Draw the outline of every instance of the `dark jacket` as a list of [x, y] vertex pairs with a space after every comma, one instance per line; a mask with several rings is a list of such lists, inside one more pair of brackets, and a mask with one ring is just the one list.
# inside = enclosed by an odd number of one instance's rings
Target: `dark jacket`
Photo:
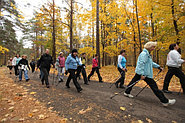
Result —
[[18, 62], [18, 66], [24, 65], [28, 65], [26, 66], [30, 69], [29, 65], [28, 64], [28, 60], [24, 59], [22, 59]]
[[31, 60], [30, 65], [33, 69], [35, 67], [35, 63], [36, 62], [32, 61]]
[[39, 60], [38, 61], [37, 67], [40, 68], [38, 67], [43, 68], [50, 68], [52, 63], [53, 66], [53, 60], [51, 56], [52, 55], [47, 54], [43, 54]]

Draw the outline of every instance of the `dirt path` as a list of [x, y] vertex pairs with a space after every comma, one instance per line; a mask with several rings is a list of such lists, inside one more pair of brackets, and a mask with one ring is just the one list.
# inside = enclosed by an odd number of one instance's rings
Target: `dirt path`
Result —
[[[72, 82], [70, 84], [71, 88], [67, 89], [64, 82], [59, 84], [58, 86], [52, 85], [53, 86], [49, 89], [42, 85], [38, 77], [37, 73], [33, 74], [29, 73], [31, 79], [27, 84], [25, 81], [19, 82], [15, 82], [19, 85], [24, 87], [28, 89], [29, 93], [32, 92], [37, 92], [33, 96], [41, 102], [45, 104], [48, 108], [54, 111], [60, 116], [66, 118], [68, 122], [109, 122], [113, 123], [120, 122], [145, 122], [168, 123], [172, 122], [185, 123], [185, 116], [184, 118], [185, 111], [185, 95], [177, 95], [177, 93], [169, 94], [165, 94], [169, 98], [175, 98], [178, 102], [173, 106], [167, 107], [163, 107], [159, 101], [154, 95], [148, 88], [141, 93], [138, 98], [131, 99], [124, 97], [123, 93], [117, 96], [113, 99], [110, 99], [110, 96], [122, 90], [121, 89], [117, 89], [114, 85], [111, 89], [109, 88], [110, 84], [108, 83], [99, 83], [91, 80], [90, 85], [84, 85], [81, 79], [79, 82], [83, 89], [82, 93], [77, 93], [77, 92]], [[136, 94], [140, 89], [139, 87], [135, 87], [131, 93]], [[52, 81], [52, 75], [50, 75], [50, 84]], [[67, 79], [65, 76], [65, 81]], [[123, 110], [120, 109], [121, 106]]]

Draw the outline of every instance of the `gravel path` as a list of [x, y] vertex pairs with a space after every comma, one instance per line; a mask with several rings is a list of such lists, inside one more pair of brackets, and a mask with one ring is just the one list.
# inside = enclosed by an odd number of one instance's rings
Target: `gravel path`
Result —
[[[47, 89], [45, 86], [41, 85], [41, 81], [38, 77], [38, 73], [29, 73], [30, 79], [32, 79], [28, 82], [23, 81], [21, 82], [15, 82], [24, 86], [29, 89], [30, 92], [38, 92], [33, 96], [40, 101], [46, 104], [47, 107], [57, 112], [59, 116], [62, 116], [68, 119], [69, 122], [104, 122], [102, 123], [109, 122], [113, 123], [120, 122], [132, 122], [136, 121], [150, 122], [150, 121], [158, 123], [168, 123], [172, 122], [185, 123], [185, 116], [184, 118], [185, 111], [185, 95], [177, 95], [177, 93], [169, 94], [164, 94], [169, 98], [175, 98], [177, 101], [175, 105], [167, 107], [163, 107], [159, 101], [154, 95], [152, 91], [147, 87], [139, 96], [132, 99], [123, 96], [123, 92], [119, 95], [112, 99], [109, 98], [115, 93], [117, 93], [123, 89], [118, 89], [113, 86], [110, 89], [110, 83], [101, 83], [94, 81], [90, 81], [88, 85], [84, 85], [82, 80], [78, 80], [83, 89], [82, 93], [77, 93], [76, 89], [71, 80], [70, 86], [71, 88], [69, 89], [65, 87], [65, 82], [60, 83], [58, 86], [52, 84], [53, 75], [51, 74], [49, 78], [50, 82], [51, 88]], [[141, 88], [135, 86], [131, 94], [135, 95]], [[126, 108], [125, 110], [121, 110], [120, 107]], [[66, 81], [67, 77], [63, 80]]]

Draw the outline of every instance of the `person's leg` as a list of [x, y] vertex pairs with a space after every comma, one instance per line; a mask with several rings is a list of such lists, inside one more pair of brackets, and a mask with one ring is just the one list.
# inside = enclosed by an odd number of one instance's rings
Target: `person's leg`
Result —
[[76, 77], [79, 77], [81, 72], [82, 67], [80, 66], [78, 66], [77, 69]]
[[22, 79], [22, 70], [20, 70], [19, 73], [19, 81], [23, 80]]
[[96, 68], [96, 72], [98, 76], [99, 80], [99, 82], [102, 82], [102, 78], [99, 71], [99, 68]]
[[[132, 89], [135, 84], [134, 83], [139, 80], [140, 80], [141, 76], [142, 75], [135, 74], [135, 75], [131, 81], [127, 86], [127, 88], [125, 92], [126, 94], [130, 94], [130, 93]], [[131, 87], [131, 85], [132, 85], [132, 86]]]
[[17, 64], [15, 67], [14, 65], [15, 75], [16, 76], [18, 76], [19, 75], [18, 66]]
[[[118, 87], [118, 83], [120, 83], [122, 79], [122, 74], [121, 77], [114, 83], [117, 84], [117, 88]], [[120, 73], [121, 75], [122, 71], [119, 67], [118, 70]]]
[[26, 70], [24, 70], [24, 76], [26, 81], [30, 80], [29, 79], [28, 75], [28, 71]]
[[73, 79], [73, 82], [78, 92], [80, 92], [82, 89], [78, 82], [77, 83], [76, 73], [75, 75], [75, 70], [69, 70], [71, 75]]
[[72, 76], [71, 72], [72, 71], [68, 70], [69, 71], [69, 75], [67, 81], [66, 80], [66, 85], [69, 89], [71, 87], [69, 86]]
[[92, 68], [91, 72], [88, 76], [88, 80], [90, 80], [90, 78], [94, 73], [96, 69], [97, 68]]
[[184, 95], [185, 93], [185, 75], [184, 74], [181, 70], [177, 68], [175, 73], [175, 77], [176, 75], [180, 80], [181, 86], [183, 90]]
[[44, 78], [43, 76], [46, 86], [49, 86], [48, 77], [49, 74], [46, 68], [42, 68], [42, 71], [44, 75]]
[[84, 67], [82, 67], [82, 73], [84, 81], [84, 84], [88, 84], [87, 75], [86, 76], [86, 71]]
[[168, 91], [169, 84], [171, 79], [175, 73], [174, 69], [175, 70], [174, 68], [168, 68], [168, 71], [165, 77], [163, 87], [163, 91]]
[[58, 80], [60, 83], [61, 79], [61, 74], [62, 68], [60, 67], [58, 67], [57, 71], [58, 69]]
[[62, 72], [61, 70], [62, 74], [61, 77], [62, 81], [63, 81], [65, 70], [65, 69], [66, 68], [62, 67]]
[[159, 99], [162, 103], [168, 103], [168, 99], [164, 96], [163, 92], [159, 90], [157, 85], [155, 81], [153, 79], [149, 78], [146, 77], [144, 81], [148, 84], [154, 93]]

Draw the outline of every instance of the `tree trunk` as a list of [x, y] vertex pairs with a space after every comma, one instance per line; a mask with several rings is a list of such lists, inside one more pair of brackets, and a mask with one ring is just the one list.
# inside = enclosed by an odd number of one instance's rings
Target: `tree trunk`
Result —
[[100, 53], [99, 40], [99, 0], [97, 0], [96, 7], [96, 54], [98, 55], [99, 67], [101, 66], [100, 63], [101, 63], [100, 60]]
[[71, 9], [70, 13], [71, 11], [70, 16], [70, 53], [72, 51], [73, 47], [73, 0], [71, 0]]
[[140, 48], [139, 47], [140, 51], [141, 52], [142, 52], [142, 48], [141, 37], [140, 27], [139, 22], [138, 11], [137, 0], [135, 0], [136, 13], [136, 17], [137, 21], [138, 29], [139, 40]]
[[52, 55], [54, 63], [56, 62], [56, 50], [55, 41], [56, 43], [55, 34], [55, 1], [53, 0], [53, 46]]
[[171, 6], [172, 10], [172, 14], [174, 27], [176, 33], [177, 39], [178, 42], [179, 40], [179, 36], [178, 38], [179, 34], [178, 36], [179, 32], [178, 25], [177, 24], [177, 20], [175, 16], [175, 11], [174, 4], [174, 0], [170, 0], [172, 1]]

